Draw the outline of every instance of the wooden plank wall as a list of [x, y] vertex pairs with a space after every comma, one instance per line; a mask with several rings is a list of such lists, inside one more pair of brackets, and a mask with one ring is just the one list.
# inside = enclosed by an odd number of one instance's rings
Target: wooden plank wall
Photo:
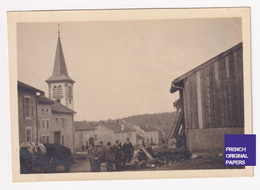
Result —
[[186, 128], [213, 128], [236, 127], [244, 127], [244, 112], [243, 89], [243, 76], [242, 47], [241, 47], [210, 64], [193, 74], [184, 79], [184, 107]]

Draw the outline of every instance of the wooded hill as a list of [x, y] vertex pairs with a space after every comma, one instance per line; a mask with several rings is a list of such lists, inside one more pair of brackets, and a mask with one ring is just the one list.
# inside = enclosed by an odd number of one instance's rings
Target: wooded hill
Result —
[[159, 131], [159, 129], [163, 130], [166, 135], [170, 129], [171, 126], [174, 118], [175, 118], [176, 112], [164, 112], [162, 113], [148, 114], [136, 115], [124, 118], [122, 118], [122, 119], [131, 124], [142, 124], [157, 128]]

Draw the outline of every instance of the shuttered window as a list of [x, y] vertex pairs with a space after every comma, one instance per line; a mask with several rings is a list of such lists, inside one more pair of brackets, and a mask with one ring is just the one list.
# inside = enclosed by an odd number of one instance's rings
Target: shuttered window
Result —
[[45, 128], [45, 120], [42, 119], [41, 123], [43, 124], [41, 126], [44, 130]]
[[58, 90], [57, 86], [54, 86], [53, 89], [53, 98], [59, 97], [58, 96]]
[[45, 144], [50, 143], [50, 135], [42, 135], [40, 138], [40, 143]]
[[60, 119], [62, 120], [62, 127], [65, 128], [66, 126], [66, 119], [64, 118]]
[[62, 86], [59, 86], [58, 89], [58, 97], [62, 97]]
[[64, 139], [64, 135], [62, 135], [61, 143], [63, 146], [65, 142]]
[[72, 98], [72, 86], [69, 86], [68, 89], [68, 97], [71, 98]]
[[26, 126], [25, 131], [26, 142], [32, 142], [32, 128], [31, 127], [27, 127]]
[[46, 127], [48, 130], [49, 126], [49, 120], [47, 118], [46, 123]]
[[29, 97], [30, 96], [25, 96], [23, 100], [23, 114], [25, 118], [31, 118], [34, 114], [34, 103], [33, 98]]

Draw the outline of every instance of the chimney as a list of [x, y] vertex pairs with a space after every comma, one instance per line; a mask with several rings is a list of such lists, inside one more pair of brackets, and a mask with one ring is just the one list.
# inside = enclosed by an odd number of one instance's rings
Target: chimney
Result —
[[124, 130], [124, 125], [122, 123], [121, 128], [123, 132]]

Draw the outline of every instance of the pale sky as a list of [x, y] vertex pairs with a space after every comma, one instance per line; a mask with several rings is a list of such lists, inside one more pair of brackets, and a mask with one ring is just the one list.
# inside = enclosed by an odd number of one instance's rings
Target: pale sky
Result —
[[[241, 19], [237, 18], [226, 18], [222, 19], [187, 19], [143, 21], [112, 21], [60, 23], [61, 40], [69, 76], [76, 81], [74, 85], [74, 109], [77, 113], [74, 120], [104, 120], [109, 118], [114, 119], [134, 115], [148, 113], [170, 112], [174, 110], [172, 104], [179, 95], [169, 93], [172, 80], [242, 41]], [[17, 25], [18, 65], [18, 80], [45, 91], [48, 97], [48, 89], [45, 81], [52, 73], [57, 42], [57, 23], [21, 23]]]

